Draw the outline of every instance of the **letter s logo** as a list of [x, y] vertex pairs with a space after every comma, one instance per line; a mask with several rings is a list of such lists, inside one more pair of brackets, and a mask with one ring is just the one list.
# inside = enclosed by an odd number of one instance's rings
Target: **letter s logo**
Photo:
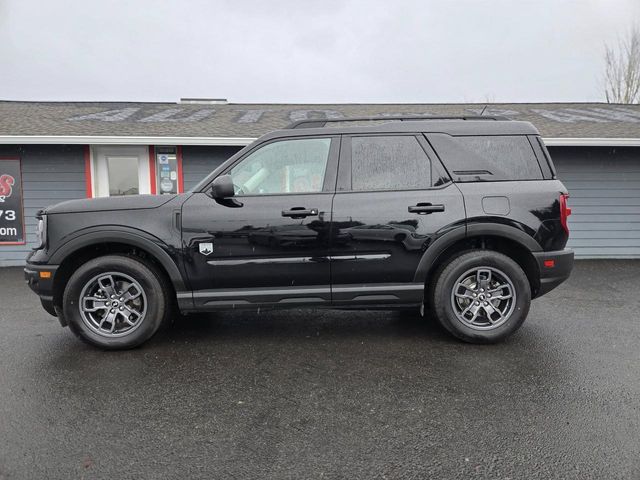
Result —
[[15, 183], [15, 178], [10, 175], [6, 174], [0, 176], [0, 196], [6, 198], [11, 196], [12, 192], [12, 187]]

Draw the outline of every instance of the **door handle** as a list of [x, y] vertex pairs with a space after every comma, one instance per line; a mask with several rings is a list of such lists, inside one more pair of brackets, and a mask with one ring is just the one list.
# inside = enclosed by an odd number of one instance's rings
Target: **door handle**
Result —
[[417, 205], [408, 207], [408, 213], [416, 213], [421, 215], [430, 214], [436, 212], [445, 212], [445, 206], [441, 204], [436, 204], [436, 205], [429, 203], [418, 203]]
[[298, 219], [303, 218], [310, 216], [318, 216], [318, 208], [312, 208], [308, 209], [304, 207], [294, 207], [290, 209], [282, 211], [282, 217], [290, 217], [294, 219]]

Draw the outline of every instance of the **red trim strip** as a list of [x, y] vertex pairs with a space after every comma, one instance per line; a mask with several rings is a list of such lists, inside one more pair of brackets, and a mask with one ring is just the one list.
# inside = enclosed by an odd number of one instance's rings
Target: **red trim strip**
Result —
[[155, 146], [148, 146], [149, 154], [149, 161], [150, 183], [150, 193], [155, 195], [157, 191], [157, 186], [156, 171]]
[[84, 145], [83, 154], [84, 154], [85, 174], [85, 190], [86, 198], [93, 198], [92, 184], [91, 167], [91, 162], [90, 145]]
[[20, 156], [0, 156], [0, 160], [19, 160], [20, 178], [21, 182], [20, 187], [22, 194], [21, 204], [20, 207], [22, 219], [23, 236], [23, 240], [18, 242], [0, 242], [0, 246], [7, 246], [26, 245], [27, 243], [26, 238], [27, 234], [26, 227], [24, 209], [24, 187], [22, 167], [22, 161]]
[[183, 165], [182, 146], [177, 146], [176, 154], [177, 162], [178, 189], [178, 193], [183, 193], [184, 191]]

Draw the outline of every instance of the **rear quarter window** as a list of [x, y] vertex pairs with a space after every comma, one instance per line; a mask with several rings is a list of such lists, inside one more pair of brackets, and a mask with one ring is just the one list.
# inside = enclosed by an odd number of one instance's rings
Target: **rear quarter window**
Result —
[[433, 147], [455, 180], [459, 182], [485, 181], [536, 180], [544, 178], [531, 144], [526, 136], [458, 136], [454, 137], [446, 134], [429, 134], [428, 138]]

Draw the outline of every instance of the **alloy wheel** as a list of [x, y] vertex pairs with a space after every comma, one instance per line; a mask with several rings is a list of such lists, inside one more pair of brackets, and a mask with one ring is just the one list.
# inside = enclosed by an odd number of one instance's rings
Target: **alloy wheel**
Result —
[[145, 292], [139, 283], [129, 275], [119, 272], [108, 272], [97, 275], [86, 283], [80, 295], [79, 309], [83, 321], [91, 330], [100, 335], [108, 337], [120, 337], [130, 334], [141, 325], [144, 320], [148, 306]]
[[484, 266], [472, 268], [461, 275], [454, 284], [451, 295], [451, 303], [457, 319], [468, 327], [479, 330], [489, 330], [497, 328], [507, 322], [514, 310], [516, 301], [516, 293], [513, 283], [507, 274], [496, 268]]

